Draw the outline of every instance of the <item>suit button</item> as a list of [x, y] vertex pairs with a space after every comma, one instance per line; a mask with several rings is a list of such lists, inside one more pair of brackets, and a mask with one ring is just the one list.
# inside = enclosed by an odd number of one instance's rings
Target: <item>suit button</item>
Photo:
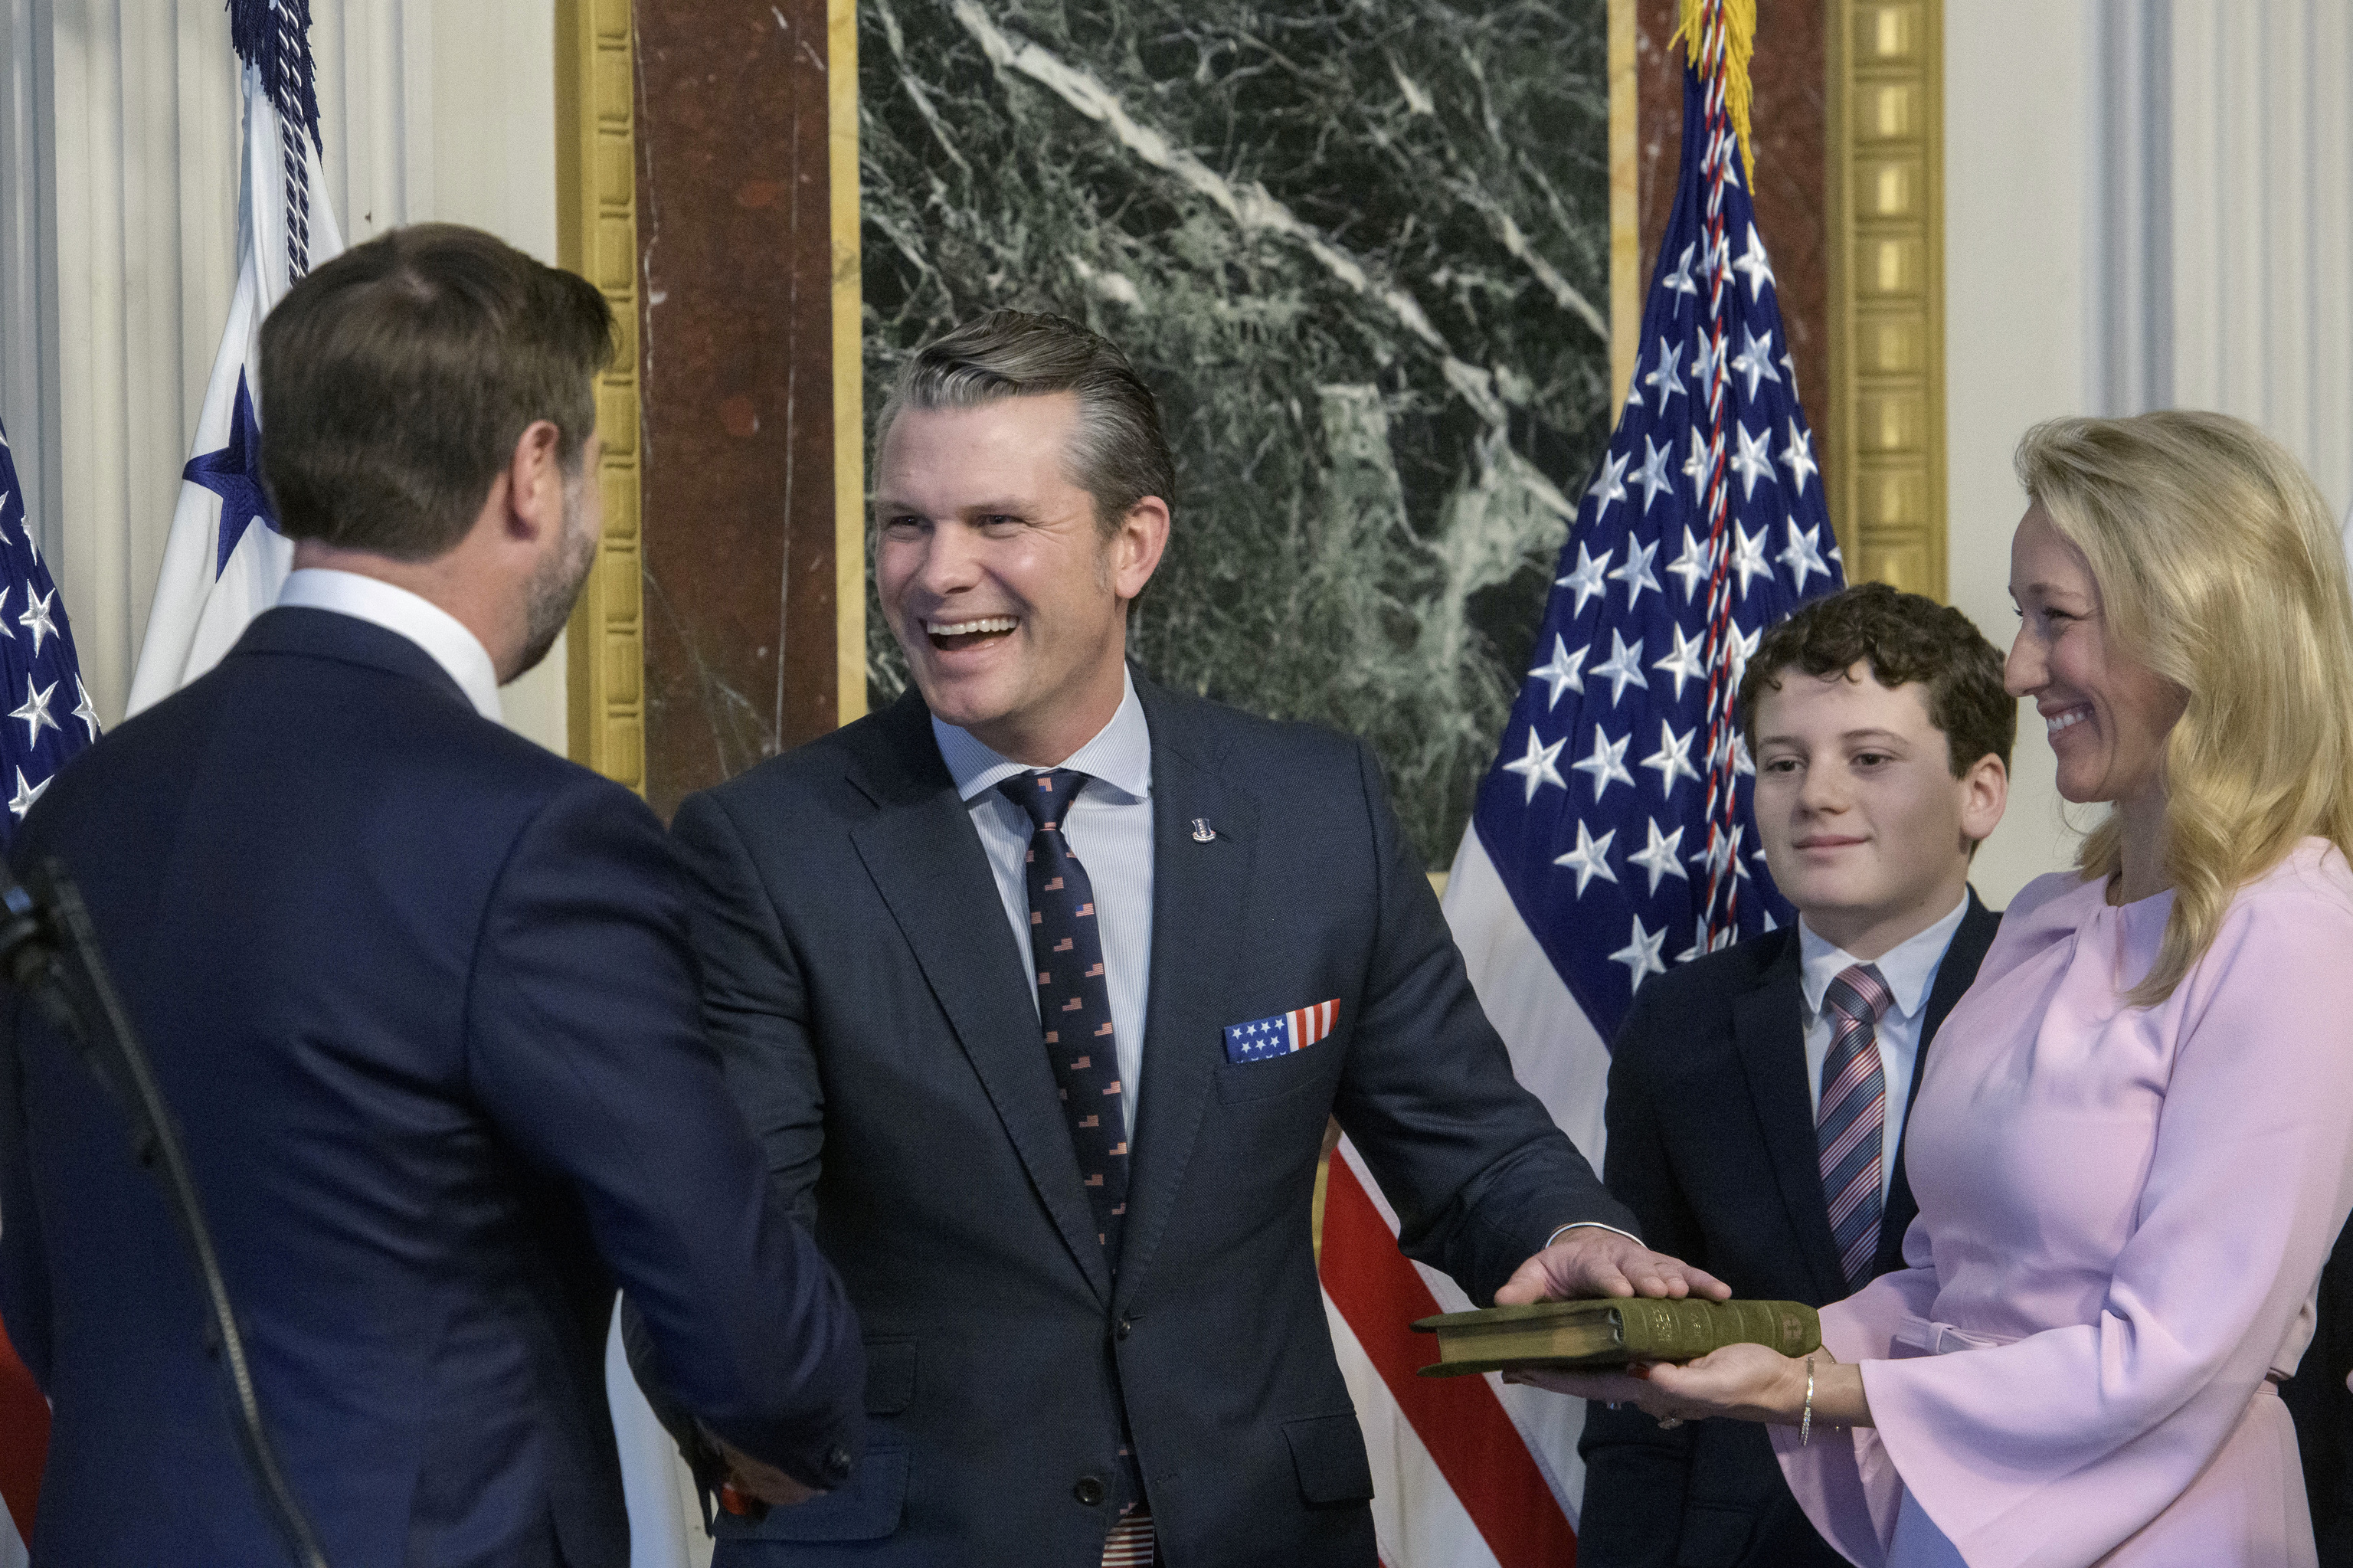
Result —
[[1107, 1495], [1107, 1489], [1103, 1480], [1098, 1477], [1089, 1476], [1081, 1478], [1073, 1488], [1073, 1496], [1080, 1504], [1091, 1508], [1100, 1505]]
[[1124, 1340], [1128, 1338], [1131, 1331], [1133, 1319], [1130, 1315], [1123, 1314], [1117, 1324], [1115, 1333], [1118, 1340]]

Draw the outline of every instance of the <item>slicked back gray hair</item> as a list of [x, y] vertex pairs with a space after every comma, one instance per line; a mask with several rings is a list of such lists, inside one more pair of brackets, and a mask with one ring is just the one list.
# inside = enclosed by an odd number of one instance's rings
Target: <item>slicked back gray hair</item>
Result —
[[1061, 315], [998, 310], [953, 330], [918, 350], [907, 362], [877, 422], [877, 455], [902, 410], [970, 408], [1009, 397], [1071, 392], [1077, 396], [1081, 413], [1067, 458], [1068, 476], [1092, 497], [1098, 528], [1108, 538], [1136, 503], [1154, 495], [1175, 506], [1174, 459], [1161, 429], [1157, 400], [1121, 351], [1104, 337]]

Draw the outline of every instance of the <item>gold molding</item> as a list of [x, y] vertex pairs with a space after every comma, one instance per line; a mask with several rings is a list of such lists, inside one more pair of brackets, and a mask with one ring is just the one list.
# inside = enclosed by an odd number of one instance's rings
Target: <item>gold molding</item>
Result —
[[1610, 248], [1609, 276], [1611, 362], [1610, 428], [1614, 430], [1639, 363], [1641, 329], [1647, 280], [1641, 275], [1640, 108], [1638, 58], [1638, 0], [1607, 0], [1607, 59]]
[[596, 384], [597, 425], [605, 441], [598, 477], [604, 511], [602, 545], [567, 627], [569, 751], [572, 758], [643, 795], [646, 782], [640, 509], [638, 270], [635, 187], [633, 33], [630, 0], [556, 0], [556, 126], [559, 264], [592, 281], [612, 305], [619, 328], [619, 352]]
[[1942, 0], [1831, 0], [1826, 27], [1828, 104], [1826, 196], [1831, 266], [1829, 296], [1830, 424], [1835, 471], [1830, 509], [1852, 581], [1877, 580], [1941, 599], [1947, 591], [1946, 427], [1944, 386]]
[[855, 0], [828, 0], [828, 140], [830, 207], [837, 652], [837, 724], [845, 726], [867, 713], [865, 502], [857, 19]]

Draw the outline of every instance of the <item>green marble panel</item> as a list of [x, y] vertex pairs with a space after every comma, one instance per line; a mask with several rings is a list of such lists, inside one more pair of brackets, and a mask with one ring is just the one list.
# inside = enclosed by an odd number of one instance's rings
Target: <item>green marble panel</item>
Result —
[[[1084, 321], [1123, 345], [1160, 396], [1181, 470], [1172, 549], [1132, 621], [1134, 651], [1155, 677], [1267, 715], [1313, 720], [1368, 737], [1381, 758], [1409, 834], [1433, 869], [1449, 863], [1523, 673], [1576, 493], [1607, 434], [1609, 205], [1604, 0], [861, 0], [860, 56], [868, 424], [907, 352], [954, 323], [999, 305], [1054, 310]], [[901, 691], [904, 672], [878, 609], [870, 608], [871, 683], [878, 705]]]

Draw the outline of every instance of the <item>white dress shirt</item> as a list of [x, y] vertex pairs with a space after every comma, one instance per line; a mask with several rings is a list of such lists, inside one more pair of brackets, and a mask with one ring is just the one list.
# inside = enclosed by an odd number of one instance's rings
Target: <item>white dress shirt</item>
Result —
[[[1873, 962], [1894, 998], [1888, 1011], [1879, 1021], [1874, 1033], [1883, 1072], [1886, 1099], [1882, 1135], [1883, 1205], [1892, 1188], [1904, 1121], [1915, 1069], [1926, 1003], [1946, 951], [1968, 908], [1967, 892], [1949, 914]], [[1800, 915], [1801, 990], [1805, 1013], [1804, 1044], [1809, 1082], [1809, 1101], [1819, 1122], [1822, 1072], [1831, 1041], [1831, 1021], [1823, 1003], [1828, 983], [1844, 969], [1862, 962], [1815, 933]]]
[[[1101, 731], [1058, 767], [1089, 775], [1063, 819], [1062, 829], [1072, 853], [1085, 870], [1097, 909], [1127, 1133], [1134, 1137], [1140, 1087], [1142, 1044], [1149, 987], [1153, 913], [1154, 855], [1150, 732], [1129, 673], [1120, 706]], [[1004, 758], [966, 731], [933, 717], [934, 738], [987, 853], [1020, 958], [1023, 988], [1037, 1005], [1036, 981], [1031, 955], [1026, 855], [1035, 825], [1027, 810], [995, 788], [1007, 778], [1041, 770]]]
[[289, 576], [276, 600], [278, 607], [316, 609], [351, 616], [402, 636], [418, 646], [450, 676], [480, 715], [498, 723], [501, 716], [495, 668], [487, 649], [459, 620], [424, 598], [375, 577], [334, 569], [312, 567], [295, 570]]

